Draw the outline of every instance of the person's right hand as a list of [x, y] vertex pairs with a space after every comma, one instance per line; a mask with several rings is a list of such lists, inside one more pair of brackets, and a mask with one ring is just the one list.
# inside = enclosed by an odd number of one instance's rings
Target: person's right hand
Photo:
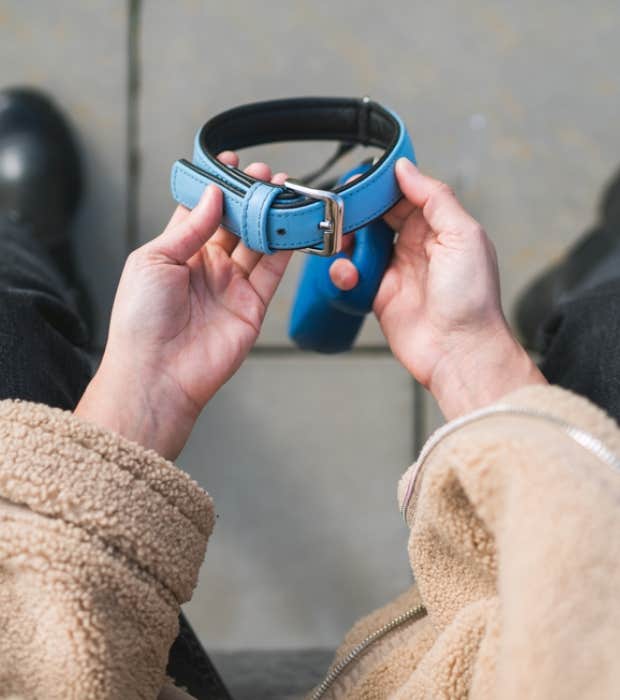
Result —
[[[396, 166], [396, 175], [404, 197], [386, 216], [387, 223], [399, 233], [391, 263], [385, 274], [375, 299], [374, 310], [393, 353], [418, 381], [431, 391], [448, 419], [488, 404], [524, 384], [545, 383], [544, 378], [510, 331], [501, 308], [498, 266], [494, 248], [481, 226], [462, 207], [451, 190], [444, 184], [424, 175], [408, 160], [400, 159]], [[331, 280], [342, 289], [351, 289], [357, 283], [358, 273], [350, 260], [341, 257], [330, 268]]]

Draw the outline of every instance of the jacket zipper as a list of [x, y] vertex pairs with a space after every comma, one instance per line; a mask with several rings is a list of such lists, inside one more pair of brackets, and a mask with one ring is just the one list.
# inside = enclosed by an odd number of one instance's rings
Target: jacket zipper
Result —
[[616, 455], [600, 440], [590, 433], [564, 420], [553, 415], [539, 410], [502, 404], [498, 404], [489, 408], [484, 408], [452, 421], [436, 431], [424, 446], [416, 463], [414, 471], [409, 480], [401, 506], [401, 513], [406, 522], [408, 507], [419, 487], [421, 476], [422, 468], [430, 454], [443, 439], [465, 426], [484, 418], [499, 415], [511, 415], [541, 419], [553, 424], [583, 448], [591, 453], [601, 461], [615, 469], [620, 470], [620, 458]]
[[[407, 509], [424, 463], [432, 451], [442, 439], [464, 426], [485, 417], [499, 415], [512, 415], [538, 418], [554, 424], [584, 449], [612, 468], [620, 470], [620, 458], [615, 454], [601, 441], [592, 434], [553, 415], [537, 410], [499, 404], [493, 407], [474, 412], [454, 421], [440, 429], [436, 433], [426, 444], [418, 460], [416, 469], [409, 483], [401, 508], [402, 515], [406, 517]], [[351, 650], [327, 675], [311, 696], [309, 700], [320, 700], [346, 669], [374, 643], [392, 631], [410, 621], [420, 619], [428, 615], [424, 605], [419, 605], [404, 612], [368, 636]]]
[[375, 642], [387, 635], [387, 634], [409, 622], [423, 618], [428, 614], [425, 605], [419, 605], [408, 610], [396, 617], [386, 624], [369, 635], [359, 643], [332, 669], [310, 697], [310, 700], [320, 700], [345, 670], [356, 660]]

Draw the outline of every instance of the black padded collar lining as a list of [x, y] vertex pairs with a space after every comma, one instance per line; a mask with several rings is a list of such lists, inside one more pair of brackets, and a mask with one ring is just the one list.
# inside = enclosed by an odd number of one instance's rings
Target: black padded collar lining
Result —
[[313, 98], [309, 97], [268, 101], [241, 106], [219, 114], [204, 125], [199, 136], [200, 146], [209, 156], [214, 157], [223, 150], [233, 150], [272, 142], [316, 140], [334, 140], [375, 146], [388, 150], [395, 144], [399, 134], [398, 124], [391, 114], [378, 104], [368, 100], [348, 98]]
[[[365, 98], [302, 97], [253, 103], [237, 107], [221, 113], [210, 120], [202, 127], [199, 136], [200, 147], [205, 156], [221, 168], [216, 156], [222, 151], [240, 149], [251, 146], [284, 141], [330, 140], [379, 147], [384, 149], [384, 153], [371, 168], [357, 179], [357, 183], [371, 177], [397, 143], [400, 133], [399, 123], [382, 105]], [[308, 200], [291, 191], [284, 190], [272, 206], [278, 208], [303, 206]], [[230, 166], [227, 174], [247, 186], [253, 184], [256, 179]], [[333, 192], [341, 192], [351, 187], [352, 182], [334, 187]], [[223, 188], [234, 189], [229, 183], [222, 182]], [[193, 164], [184, 161], [189, 167], [196, 168]]]

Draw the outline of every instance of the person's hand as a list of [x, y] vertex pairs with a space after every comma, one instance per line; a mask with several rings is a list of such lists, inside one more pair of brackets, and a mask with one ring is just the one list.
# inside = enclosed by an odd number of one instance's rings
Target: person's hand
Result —
[[[108, 340], [101, 364], [75, 412], [78, 416], [119, 433], [170, 458], [176, 457], [185, 443], [198, 415], [207, 402], [241, 365], [257, 338], [269, 303], [290, 259], [288, 250], [267, 257], [246, 248], [237, 236], [218, 226], [222, 216], [222, 192], [213, 185], [206, 189], [198, 206], [190, 212], [183, 205], [177, 208], [164, 232], [129, 256], [120, 281], [112, 313]], [[272, 175], [267, 165], [259, 163], [247, 167], [246, 172], [257, 178], [268, 180]], [[219, 160], [236, 166], [239, 162], [235, 154], [226, 151]], [[271, 180], [281, 184], [287, 177], [281, 172]]]
[[[395, 171], [404, 197], [386, 216], [387, 223], [399, 233], [391, 263], [384, 276], [374, 302], [374, 310], [393, 353], [417, 380], [432, 392], [448, 419], [488, 404], [514, 389], [529, 383], [545, 383], [544, 378], [511, 333], [501, 308], [498, 267], [494, 248], [481, 226], [462, 207], [451, 190], [444, 184], [424, 175], [407, 159], [399, 159]], [[330, 275], [335, 285], [344, 290], [352, 289], [358, 281], [358, 272], [350, 260], [342, 258], [332, 264]]]

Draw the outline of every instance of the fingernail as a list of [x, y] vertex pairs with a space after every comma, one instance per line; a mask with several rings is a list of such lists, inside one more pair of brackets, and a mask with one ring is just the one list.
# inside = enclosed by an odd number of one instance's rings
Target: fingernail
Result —
[[348, 184], [348, 183], [360, 178], [362, 174], [360, 173], [358, 174], [356, 174], [347, 179], [346, 183]]
[[229, 165], [236, 161], [236, 155], [233, 151], [227, 150], [222, 152], [217, 156], [218, 160], [219, 160], [227, 165]]
[[397, 168], [401, 169], [404, 173], [409, 174], [413, 174], [418, 172], [418, 169], [412, 161], [405, 157], [402, 157], [397, 160], [396, 165]]
[[219, 188], [214, 184], [209, 184], [205, 189], [202, 194], [199, 202], [199, 206], [204, 207], [208, 205], [212, 200], [215, 194], [215, 191]]
[[280, 172], [273, 175], [272, 179], [272, 183], [275, 184], [284, 184], [284, 182], [288, 179], [288, 175], [286, 173]]

